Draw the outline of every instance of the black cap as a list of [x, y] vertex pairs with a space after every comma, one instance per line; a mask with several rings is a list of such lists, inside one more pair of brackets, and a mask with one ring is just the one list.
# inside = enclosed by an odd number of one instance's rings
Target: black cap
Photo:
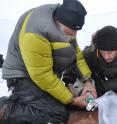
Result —
[[100, 50], [109, 51], [117, 50], [117, 28], [112, 26], [105, 26], [105, 27], [97, 31], [94, 39], [96, 41], [94, 41], [96, 45], [96, 48]]
[[77, 0], [64, 0], [62, 5], [58, 6], [55, 12], [55, 18], [60, 22], [66, 26], [67, 26], [72, 29], [74, 30], [78, 30], [82, 29], [83, 24], [84, 26], [85, 16], [87, 13], [83, 5]]

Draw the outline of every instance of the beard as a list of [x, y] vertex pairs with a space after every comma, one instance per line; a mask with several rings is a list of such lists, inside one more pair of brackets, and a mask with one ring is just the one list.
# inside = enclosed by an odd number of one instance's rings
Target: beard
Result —
[[59, 29], [66, 39], [69, 41], [73, 39], [76, 39], [76, 34], [75, 36], [66, 34], [64, 31], [65, 26], [59, 23], [59, 27], [58, 25]]

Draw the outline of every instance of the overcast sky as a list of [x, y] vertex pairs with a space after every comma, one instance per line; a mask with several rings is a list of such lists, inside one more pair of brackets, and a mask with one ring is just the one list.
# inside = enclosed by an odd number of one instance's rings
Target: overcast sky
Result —
[[[47, 3], [62, 3], [62, 0], [0, 0], [0, 19], [4, 19], [17, 20], [22, 13], [31, 8], [34, 7]], [[89, 15], [92, 15], [106, 13], [117, 12], [117, 0], [80, 0], [86, 8], [88, 12]]]

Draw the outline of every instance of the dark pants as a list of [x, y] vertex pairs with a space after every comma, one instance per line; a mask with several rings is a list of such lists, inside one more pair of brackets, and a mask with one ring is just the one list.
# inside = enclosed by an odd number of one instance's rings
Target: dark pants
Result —
[[66, 124], [68, 119], [69, 114], [68, 113], [66, 110], [66, 107], [61, 103], [46, 92], [40, 89], [36, 86], [32, 80], [28, 79], [11, 79], [7, 80], [8, 87], [14, 87], [12, 94], [9, 98], [9, 102], [8, 102], [6, 111], [5, 112], [4, 120], [3, 124], [47, 124], [50, 122], [53, 124]]

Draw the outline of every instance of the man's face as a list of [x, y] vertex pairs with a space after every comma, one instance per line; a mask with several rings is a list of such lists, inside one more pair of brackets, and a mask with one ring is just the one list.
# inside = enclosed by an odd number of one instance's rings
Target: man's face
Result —
[[70, 28], [62, 24], [60, 24], [59, 27], [60, 30], [67, 38], [71, 39], [76, 37], [77, 31]]
[[107, 51], [99, 50], [100, 53], [103, 57], [107, 63], [109, 63], [113, 61], [117, 56], [117, 50], [111, 51]]
[[75, 37], [77, 33], [77, 31], [70, 28], [66, 26], [64, 26], [64, 32], [66, 35], [73, 36]]

